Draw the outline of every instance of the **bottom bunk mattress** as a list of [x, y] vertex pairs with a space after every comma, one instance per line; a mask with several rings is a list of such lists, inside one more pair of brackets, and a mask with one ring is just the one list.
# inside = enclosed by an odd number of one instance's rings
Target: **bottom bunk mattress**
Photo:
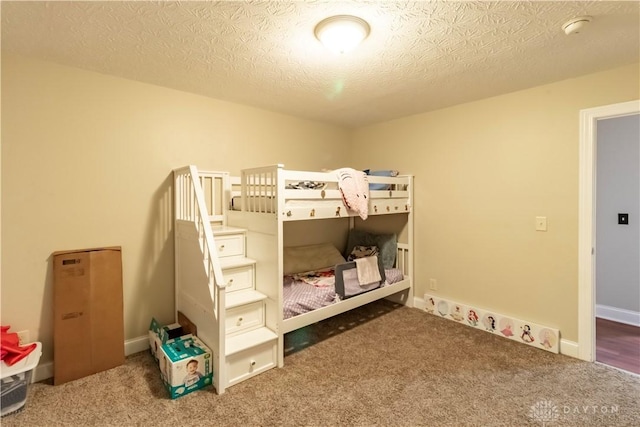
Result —
[[[336, 292], [336, 285], [335, 268], [325, 268], [323, 269], [289, 275], [284, 276], [283, 285], [283, 317], [286, 319], [324, 307], [335, 303], [341, 301], [343, 297]], [[384, 269], [385, 279], [382, 283], [377, 283], [361, 287], [360, 291], [364, 292], [382, 287], [391, 284], [396, 283], [404, 279], [402, 271], [396, 268]]]

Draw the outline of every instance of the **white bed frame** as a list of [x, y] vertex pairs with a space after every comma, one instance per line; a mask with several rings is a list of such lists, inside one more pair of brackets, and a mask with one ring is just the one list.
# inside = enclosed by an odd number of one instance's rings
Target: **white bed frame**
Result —
[[[367, 222], [354, 218], [358, 215], [347, 210], [337, 187], [338, 179], [335, 173], [284, 170], [282, 164], [242, 170], [240, 177], [231, 177], [225, 172], [199, 172], [194, 165], [174, 170], [175, 206], [176, 308], [196, 324], [200, 338], [211, 347], [214, 354], [214, 384], [219, 394], [227, 387], [273, 367], [284, 365], [284, 334], [382, 298], [388, 298], [405, 305], [413, 305], [413, 261], [412, 176], [384, 177], [368, 176], [371, 184], [386, 184], [391, 190], [370, 190], [369, 216], [379, 217], [377, 232], [394, 232], [400, 234], [396, 264], [404, 273], [404, 280], [289, 319], [283, 319], [283, 247], [290, 246], [285, 239], [285, 229], [290, 222], [342, 218], [340, 222], [349, 228], [366, 226]], [[227, 314], [232, 306], [237, 310], [243, 304], [259, 305], [262, 324], [242, 333], [230, 332]], [[230, 292], [229, 288], [239, 269], [251, 265], [252, 287], [244, 293]], [[306, 181], [326, 183], [322, 189], [288, 189], [287, 184]], [[221, 252], [227, 250], [222, 242], [241, 242], [242, 252], [225, 259]], [[389, 223], [400, 224], [402, 229], [384, 230], [384, 214], [396, 218]], [[235, 210], [230, 209], [231, 200], [235, 198]], [[250, 295], [240, 302], [239, 295]], [[241, 236], [241, 240], [229, 240], [236, 236]]]

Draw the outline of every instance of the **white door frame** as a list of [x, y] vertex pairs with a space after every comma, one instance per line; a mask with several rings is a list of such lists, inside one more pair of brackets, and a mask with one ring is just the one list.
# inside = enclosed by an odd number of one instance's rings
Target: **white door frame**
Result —
[[579, 288], [578, 315], [578, 357], [583, 360], [590, 361], [595, 361], [595, 269], [595, 220], [596, 164], [597, 120], [620, 117], [640, 113], [640, 100], [581, 110], [580, 115], [579, 190], [579, 197], [578, 284]]

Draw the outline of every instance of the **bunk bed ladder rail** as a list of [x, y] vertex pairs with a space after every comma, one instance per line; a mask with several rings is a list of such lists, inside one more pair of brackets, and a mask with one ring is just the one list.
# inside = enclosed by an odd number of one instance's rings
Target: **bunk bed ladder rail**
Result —
[[[204, 342], [214, 351], [214, 385], [221, 394], [227, 381], [224, 367], [225, 342], [224, 338], [225, 306], [225, 285], [215, 243], [211, 222], [218, 222], [222, 225], [226, 224], [224, 202], [224, 196], [222, 197], [223, 209], [221, 215], [208, 215], [207, 202], [203, 188], [204, 178], [200, 176], [194, 164], [174, 171], [175, 222], [184, 221], [192, 223], [196, 231], [208, 284], [208, 289], [212, 304], [210, 313], [216, 320], [216, 336]], [[180, 293], [179, 262], [176, 262], [176, 311], [179, 310], [178, 302], [181, 297]], [[220, 175], [223, 192], [227, 190], [225, 173], [208, 172], [203, 174], [210, 177]], [[205, 311], [209, 311], [203, 305], [206, 301], [195, 301]], [[215, 202], [215, 197], [210, 197], [211, 207]], [[180, 257], [176, 243], [176, 257]], [[178, 240], [178, 229], [173, 230]], [[215, 185], [210, 188], [213, 194]]]

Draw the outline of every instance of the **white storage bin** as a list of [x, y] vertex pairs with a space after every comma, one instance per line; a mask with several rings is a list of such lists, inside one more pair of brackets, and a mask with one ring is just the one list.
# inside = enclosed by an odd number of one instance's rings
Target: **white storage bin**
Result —
[[24, 407], [27, 397], [27, 386], [31, 383], [32, 371], [38, 364], [42, 351], [40, 342], [36, 342], [37, 346], [28, 356], [11, 366], [6, 365], [4, 361], [0, 361], [0, 389], [1, 417], [20, 410]]

